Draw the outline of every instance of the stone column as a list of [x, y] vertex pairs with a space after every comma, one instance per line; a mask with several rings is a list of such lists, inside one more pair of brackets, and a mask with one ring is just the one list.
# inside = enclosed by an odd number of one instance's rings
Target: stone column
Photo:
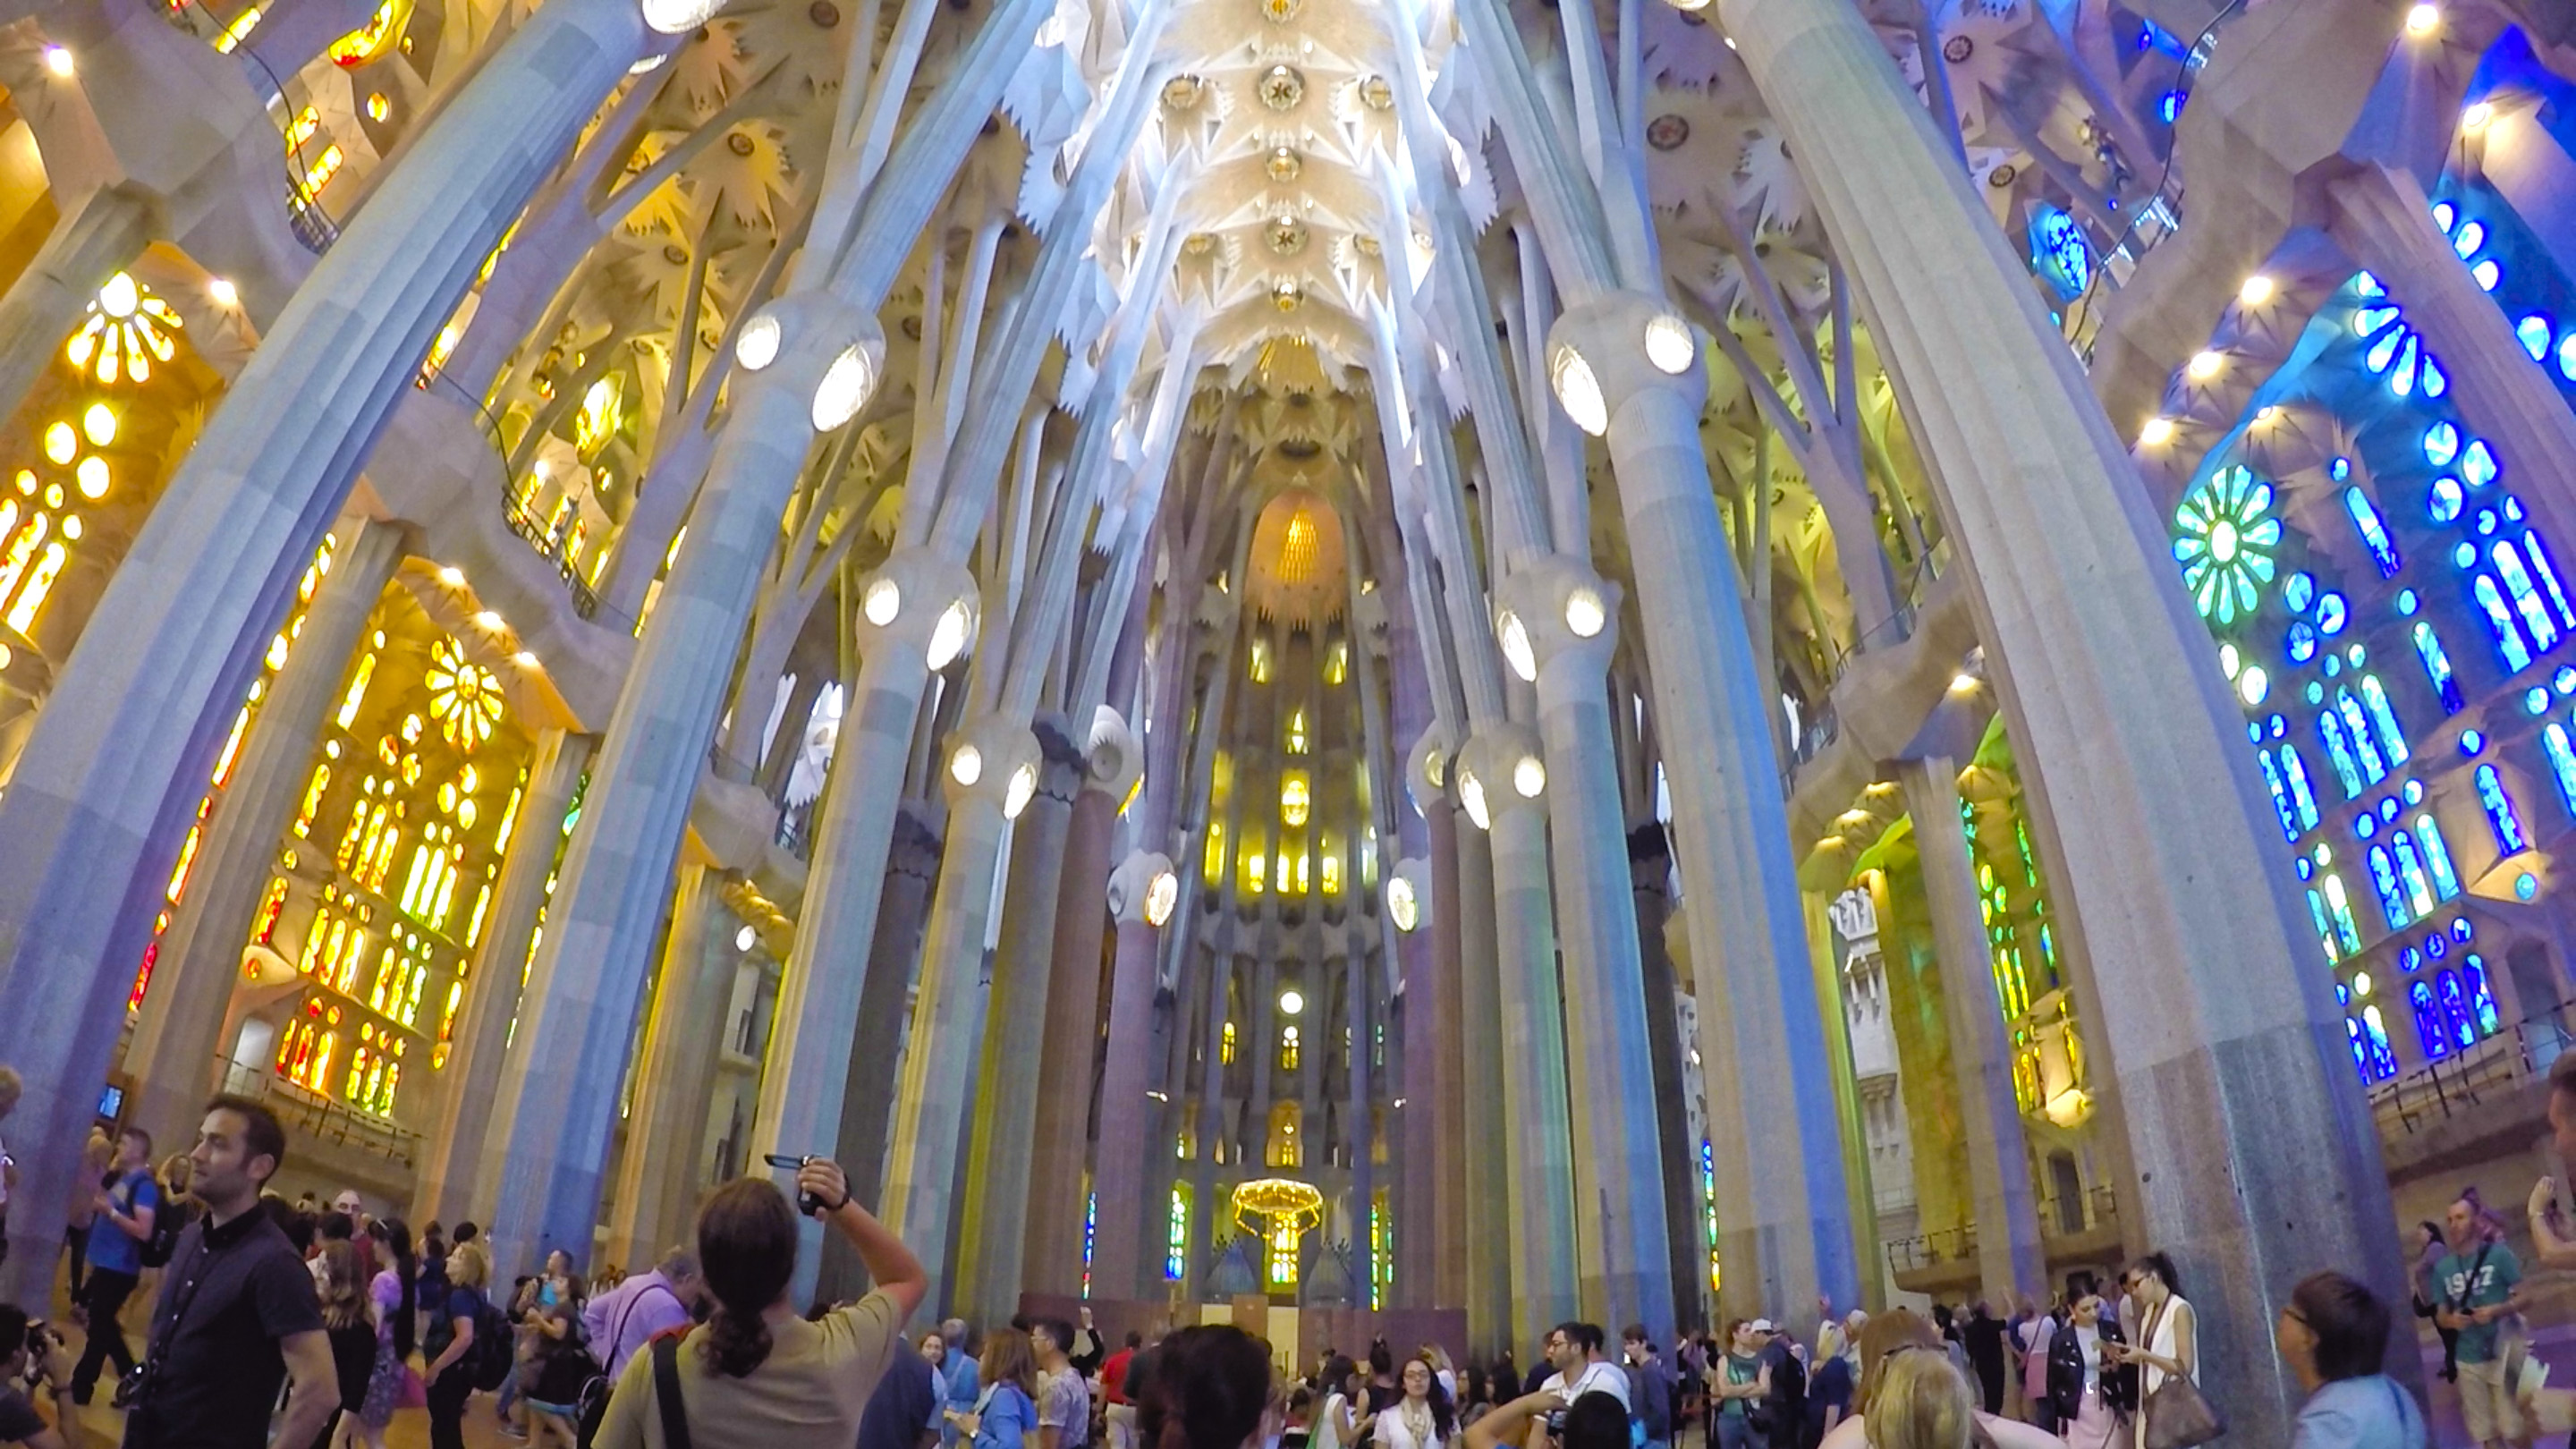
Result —
[[2043, 1295], [2048, 1278], [2024, 1134], [2013, 1079], [2011, 1051], [1996, 997], [1975, 869], [1962, 828], [1955, 764], [1945, 756], [1901, 761], [1897, 768], [1914, 827], [1940, 968], [1943, 1003], [1973, 1194], [1981, 1292], [1991, 1304], [2011, 1303], [2020, 1294]]
[[439, 1127], [426, 1144], [412, 1206], [414, 1221], [454, 1223], [466, 1217], [489, 1222], [501, 1180], [485, 1176], [485, 1157], [497, 1138], [493, 1132], [507, 1049], [531, 961], [532, 941], [551, 897], [548, 885], [563, 845], [562, 823], [593, 754], [596, 738], [549, 730], [539, 737], [492, 902], [486, 913], [483, 941], [474, 955], [442, 1085]]
[[1675, 973], [1665, 941], [1671, 856], [1663, 827], [1651, 818], [1628, 834], [1627, 849], [1633, 907], [1638, 931], [1648, 1057], [1658, 1115], [1659, 1162], [1677, 1323], [1684, 1329], [1706, 1326], [1706, 1268], [1697, 1174], [1698, 1144], [1688, 1131], [1687, 1095], [1697, 1087], [1699, 1074], [1688, 1065], [1680, 1030]]
[[1444, 1047], [1454, 1046], [1455, 1003], [1445, 1000], [1429, 917], [1434, 910], [1425, 861], [1408, 857], [1388, 873], [1389, 880], [1410, 871], [1407, 888], [1416, 891], [1414, 925], [1394, 933], [1397, 974], [1403, 986], [1400, 1023], [1401, 1066], [1390, 1146], [1396, 1153], [1394, 1215], [1398, 1226], [1395, 1306], [1426, 1309], [1455, 1303], [1443, 1294], [1442, 1255], [1456, 1235], [1440, 1216], [1444, 1149], [1439, 1120]]
[[[1837, 0], [1719, 0], [1723, 23], [1783, 128], [1838, 252], [1851, 270], [1935, 483], [1999, 685], [2074, 957], [2101, 968], [2076, 982], [2113, 1083], [2138, 1183], [2134, 1239], [2169, 1249], [2199, 1294], [2205, 1360], [2233, 1366], [2208, 1384], [2234, 1435], [2250, 1443], [2286, 1443], [2299, 1388], [2261, 1347], [2289, 1286], [2328, 1266], [2364, 1277], [2389, 1302], [2407, 1294], [2379, 1140], [2351, 1064], [2330, 975], [2314, 964], [2311, 930], [2242, 732], [2243, 711], [2210, 661], [2207, 633], [2181, 588], [2162, 527], [2075, 361], [2051, 328], [2016, 249], [1996, 230], [1861, 16]], [[2412, 1349], [2393, 1346], [2391, 1371], [2414, 1378]]]
[[1028, 728], [989, 714], [960, 730], [948, 749], [942, 782], [950, 807], [945, 851], [924, 940], [910, 1038], [902, 1064], [888, 1177], [881, 1213], [934, 1274], [925, 1307], [945, 1312], [955, 1295], [938, 1270], [950, 1252], [959, 1144], [976, 1044], [972, 1029], [1010, 795], [1033, 796], [1040, 771], [1040, 747]]
[[[1086, 1216], [1085, 1165], [1088, 1155], [1098, 1037], [1103, 942], [1108, 926], [1109, 853], [1121, 799], [1098, 778], [1088, 778], [1075, 803], [1067, 838], [1053, 924], [1048, 1013], [1054, 1028], [1045, 1033], [1029, 1179], [1024, 1282], [1032, 1292], [1063, 1295], [1079, 1294], [1084, 1284], [1083, 1231]], [[1095, 1246], [1110, 1219], [1093, 1211]], [[1103, 1296], [1126, 1298], [1131, 1290], [1122, 1288]]]
[[1089, 1046], [1089, 1017], [1077, 1028], [1052, 999], [1058, 901], [1074, 807], [1085, 776], [1083, 753], [1058, 715], [1046, 714], [1033, 727], [1042, 755], [1034, 796], [1014, 827], [998, 949], [994, 958], [967, 1159], [969, 1184], [961, 1215], [958, 1299], [972, 1322], [1006, 1322], [1018, 1312], [1026, 1262], [1030, 1175], [1036, 1152], [1040, 1078], [1051, 1037], [1075, 1033]]
[[1519, 621], [1535, 656], [1555, 892], [1564, 962], [1567, 1046], [1571, 1079], [1584, 1084], [1584, 1109], [1572, 1114], [1577, 1222], [1595, 1226], [1580, 1237], [1584, 1311], [1604, 1323], [1642, 1322], [1655, 1343], [1672, 1342], [1674, 1291], [1663, 1194], [1663, 1163], [1653, 1073], [1632, 1070], [1636, 1062], [1651, 1062], [1643, 978], [1607, 687], [1621, 592], [1578, 560], [1557, 556], [1521, 564], [1500, 588], [1497, 606]]
[[[888, 1134], [901, 1041], [932, 885], [939, 869], [941, 837], [926, 803], [908, 800], [897, 811], [844, 1088], [836, 1157], [847, 1172], [852, 1194], [868, 1204], [882, 1200]], [[836, 1233], [824, 1238], [816, 1296], [829, 1302], [863, 1295], [870, 1282], [854, 1250]]]
[[[769, 303], [744, 331], [770, 340], [760, 367], [742, 366], [728, 385], [733, 412], [612, 714], [581, 818], [560, 871], [560, 890], [505, 1069], [505, 1092], [515, 1105], [492, 1180], [511, 1184], [489, 1224], [496, 1276], [518, 1271], [561, 1247], [580, 1265], [589, 1260], [618, 1089], [628, 1065], [655, 938], [731, 678], [708, 661], [732, 658], [748, 621], [783, 511], [815, 438], [814, 398], [821, 381], [846, 348], [883, 358], [875, 320], [827, 294], [807, 290]], [[842, 752], [868, 732], [864, 715], [855, 733], [845, 720]]]
[[708, 866], [692, 862], [680, 866], [665, 949], [640, 1052], [604, 1252], [608, 1261], [637, 1273], [656, 1260], [661, 1249], [687, 1235], [696, 1197], [705, 1186], [701, 1153], [711, 1095], [740, 957], [718, 924], [724, 911]]
[[2356, 263], [2378, 277], [2448, 375], [2453, 400], [2470, 429], [2489, 438], [2506, 466], [2502, 481], [2533, 510], [2556, 549], [2576, 548], [2576, 505], [2564, 500], [2563, 491], [2537, 481], [2576, 477], [2576, 419], [2552, 375], [2555, 362], [2535, 366], [2495, 298], [2483, 289], [2430, 214], [2430, 201], [2410, 171], [2376, 163], [2355, 170], [2330, 186], [2329, 234]]
[[22, 753], [0, 815], [0, 1000], [58, 1028], [12, 1046], [28, 1088], [12, 1124], [27, 1210], [12, 1216], [17, 1239], [0, 1291], [41, 1302], [71, 1184], [156, 904], [212, 763], [296, 583], [346, 499], [369, 447], [482, 262], [646, 42], [633, 0], [572, 0], [546, 6], [506, 40], [407, 148], [383, 185], [283, 310], [165, 491], [108, 587]]
[[1471, 1343], [1481, 1352], [1530, 1351], [1536, 1343], [1516, 1336], [1511, 1288], [1516, 1257], [1510, 1226], [1519, 1199], [1507, 1151], [1494, 1151], [1491, 1144], [1511, 1142], [1525, 1126], [1516, 1111], [1506, 1116], [1504, 1037], [1501, 978], [1498, 967], [1496, 871], [1489, 836], [1463, 817], [1465, 812], [1442, 795], [1438, 809], [1451, 815], [1447, 828], [1454, 843], [1456, 892], [1448, 914], [1457, 921], [1463, 1074], [1462, 1136], [1469, 1147], [1464, 1164], [1466, 1291]]
[[1706, 383], [1695, 355], [1675, 374], [1647, 358], [1647, 327], [1667, 312], [1662, 301], [1633, 293], [1603, 293], [1567, 310], [1551, 331], [1551, 345], [1578, 352], [1597, 380], [1645, 628], [1686, 903], [1692, 907], [1707, 1121], [1716, 1161], [1727, 1309], [1740, 1314], [1802, 1312], [1822, 1294], [1844, 1305], [1858, 1300], [1858, 1273], [1834, 1096], [1770, 725], [1774, 683], [1757, 676], [1729, 545], [1719, 523], [1698, 430]]
[[[1598, 1206], [1576, 1204], [1563, 1010], [1550, 891], [1546, 804], [1527, 785], [1527, 765], [1539, 765], [1543, 745], [1526, 727], [1494, 724], [1479, 732], [1455, 762], [1458, 788], [1473, 814], [1479, 792], [1489, 824], [1496, 951], [1500, 1029], [1501, 1099], [1509, 1117], [1499, 1134], [1510, 1176], [1505, 1215], [1510, 1258], [1512, 1342], [1534, 1345], [1551, 1325], [1579, 1316], [1576, 1215], [1595, 1223]], [[1479, 1136], [1471, 1123], [1470, 1141], [1492, 1143], [1496, 1136]]]
[[407, 548], [400, 525], [344, 519], [339, 544], [282, 666], [261, 700], [194, 860], [188, 890], [163, 940], [124, 1058], [136, 1094], [128, 1118], [167, 1143], [190, 1142], [224, 1042], [221, 1035], [254, 918], [311, 770], [323, 727], [382, 592]]
[[145, 186], [130, 181], [95, 189], [59, 216], [39, 251], [0, 297], [0, 418], [13, 417], [108, 279], [137, 260], [152, 240], [158, 225], [156, 200]]
[[[1422, 924], [1416, 931], [1431, 959], [1433, 1018], [1429, 1034], [1434, 1062], [1431, 1119], [1436, 1139], [1434, 1177], [1427, 1221], [1436, 1256], [1424, 1306], [1467, 1307], [1474, 1301], [1470, 1288], [1473, 1239], [1468, 1226], [1474, 1210], [1468, 1190], [1466, 1008], [1462, 994], [1459, 915], [1462, 909], [1456, 825], [1452, 809], [1439, 794], [1422, 795], [1428, 856], [1420, 890]], [[1471, 1349], [1483, 1344], [1471, 1319], [1468, 1332]]]

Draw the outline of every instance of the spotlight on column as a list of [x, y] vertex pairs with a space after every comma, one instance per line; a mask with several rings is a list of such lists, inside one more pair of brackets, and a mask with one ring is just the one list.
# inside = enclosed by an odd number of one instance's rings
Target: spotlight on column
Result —
[[1513, 774], [1514, 789], [1524, 798], [1536, 798], [1545, 790], [1547, 773], [1543, 763], [1536, 755], [1524, 755], [1515, 764]]
[[679, 34], [694, 30], [704, 24], [723, 8], [727, 0], [640, 0], [640, 10], [648, 26], [659, 33], [667, 35]]
[[218, 277], [208, 280], [208, 298], [219, 307], [229, 309], [238, 306], [240, 298], [237, 286], [229, 279]]
[[736, 361], [748, 372], [759, 372], [771, 364], [777, 356], [782, 343], [782, 327], [776, 315], [765, 311], [751, 318], [744, 326], [736, 341]]
[[2215, 350], [2204, 350], [2195, 354], [2187, 364], [2187, 374], [2193, 381], [2206, 382], [2216, 378], [2226, 367], [2225, 355]]
[[1570, 345], [1560, 344], [1552, 350], [1549, 362], [1550, 382], [1556, 397], [1570, 418], [1587, 433], [1597, 437], [1606, 433], [1609, 423], [1606, 401], [1595, 373], [1580, 352]]
[[1176, 906], [1179, 885], [1177, 875], [1168, 869], [1156, 874], [1149, 885], [1145, 902], [1145, 915], [1148, 925], [1159, 928], [1167, 922]]
[[1463, 765], [1456, 771], [1461, 802], [1474, 825], [1481, 830], [1491, 830], [1491, 820], [1483, 786], [1472, 770]]
[[1401, 875], [1389, 876], [1386, 886], [1386, 901], [1391, 921], [1400, 932], [1410, 933], [1419, 925], [1419, 907], [1413, 883]]
[[1426, 752], [1423, 758], [1423, 772], [1428, 781], [1436, 788], [1445, 785], [1447, 770], [1447, 757], [1445, 752], [1436, 748]]
[[1687, 371], [1696, 357], [1696, 342], [1687, 323], [1671, 313], [1660, 313], [1649, 320], [1644, 331], [1644, 349], [1651, 364], [1668, 375], [1678, 376]]
[[2148, 447], [2160, 447], [2172, 441], [2176, 430], [2175, 423], [2169, 418], [2159, 416], [2151, 419], [2141, 428], [2138, 439], [2140, 445]]
[[968, 602], [962, 598], [952, 602], [935, 623], [926, 648], [928, 667], [936, 671], [944, 668], [963, 653], [969, 640], [972, 624], [972, 615]]
[[952, 779], [961, 786], [972, 787], [980, 780], [983, 768], [983, 759], [980, 749], [971, 742], [959, 746], [952, 754], [949, 769]]
[[44, 63], [49, 72], [57, 77], [68, 78], [74, 74], [75, 64], [72, 54], [67, 48], [59, 45], [45, 46], [42, 53]]
[[1601, 595], [1593, 588], [1585, 586], [1573, 589], [1567, 596], [1564, 608], [1564, 617], [1567, 629], [1578, 637], [1589, 638], [1598, 636], [1606, 625], [1606, 609]]
[[2275, 296], [2277, 288], [2274, 280], [2265, 274], [2257, 273], [2248, 277], [2240, 289], [2239, 304], [2246, 307], [2259, 307], [2265, 305]]
[[1525, 681], [1536, 681], [1537, 663], [1527, 629], [1516, 613], [1507, 608], [1497, 612], [1497, 633], [1500, 649], [1515, 674]]
[[1006, 819], [1016, 820], [1033, 798], [1038, 785], [1038, 766], [1033, 762], [1024, 762], [1014, 770], [1007, 784], [1003, 810]]
[[2442, 25], [2442, 15], [2439, 5], [2429, 3], [2417, 3], [2410, 8], [2406, 15], [2405, 28], [2408, 35], [2415, 38], [2428, 38], [2438, 33]]
[[757, 934], [753, 926], [747, 924], [740, 927], [735, 936], [735, 944], [738, 952], [747, 953], [752, 950], [757, 940]]
[[892, 578], [879, 577], [869, 583], [863, 591], [862, 610], [868, 622], [880, 628], [890, 625], [900, 613], [902, 600], [900, 587]]
[[875, 365], [864, 348], [854, 345], [843, 350], [830, 365], [815, 391], [810, 417], [817, 432], [829, 432], [849, 422], [866, 403], [875, 386]]
[[2495, 108], [2490, 102], [2480, 101], [2469, 105], [2462, 113], [2461, 128], [2465, 133], [2474, 134], [2482, 132], [2490, 125], [2495, 116]]

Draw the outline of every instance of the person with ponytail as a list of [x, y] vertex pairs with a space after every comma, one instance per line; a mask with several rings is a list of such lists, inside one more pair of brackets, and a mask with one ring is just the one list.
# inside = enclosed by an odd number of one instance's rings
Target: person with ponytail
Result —
[[620, 1376], [595, 1441], [602, 1449], [666, 1449], [656, 1364], [667, 1355], [693, 1449], [777, 1449], [786, 1444], [853, 1444], [867, 1403], [892, 1354], [906, 1351], [898, 1331], [927, 1293], [927, 1272], [897, 1236], [850, 1197], [842, 1168], [823, 1158], [809, 1158], [797, 1172], [796, 1191], [821, 1206], [818, 1215], [850, 1244], [877, 1286], [865, 1298], [807, 1322], [788, 1299], [798, 1257], [798, 1226], [787, 1196], [769, 1180], [741, 1177], [712, 1191], [699, 1209], [697, 1242], [704, 1297], [714, 1306], [710, 1318], [670, 1349], [634, 1353]]
[[374, 1332], [374, 1356], [359, 1407], [354, 1413], [343, 1413], [333, 1441], [333, 1449], [351, 1449], [362, 1440], [368, 1449], [383, 1449], [385, 1433], [394, 1413], [411, 1391], [409, 1360], [414, 1347], [418, 1301], [418, 1274], [413, 1242], [407, 1225], [400, 1218], [385, 1218], [373, 1220], [366, 1231], [384, 1266], [375, 1273], [368, 1289], [368, 1310]]
[[1038, 1370], [1029, 1334], [1013, 1330], [988, 1333], [979, 1366], [981, 1389], [970, 1411], [947, 1410], [945, 1416], [976, 1449], [1021, 1449], [1037, 1441], [1040, 1417], [1034, 1400]]

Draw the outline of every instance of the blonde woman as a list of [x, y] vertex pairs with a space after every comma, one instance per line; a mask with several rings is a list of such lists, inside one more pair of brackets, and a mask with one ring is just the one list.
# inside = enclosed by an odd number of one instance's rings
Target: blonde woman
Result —
[[479, 1241], [455, 1247], [445, 1262], [450, 1286], [444, 1304], [435, 1308], [423, 1348], [431, 1357], [424, 1374], [428, 1387], [426, 1396], [432, 1449], [465, 1449], [462, 1428], [464, 1409], [475, 1387], [465, 1359], [474, 1346], [477, 1321], [487, 1306], [485, 1295], [490, 1279], [490, 1261]]
[[1910, 1352], [1885, 1361], [1866, 1414], [1866, 1442], [1870, 1449], [1968, 1449], [1975, 1437], [1978, 1420], [1974, 1396], [1966, 1380], [1942, 1353]]
[[[1913, 1360], [1937, 1364], [1968, 1393], [1966, 1377], [1949, 1360], [1944, 1339], [1934, 1324], [1909, 1310], [1897, 1309], [1870, 1316], [1860, 1335], [1861, 1376], [1855, 1402], [1858, 1412], [1842, 1420], [1823, 1440], [1820, 1449], [1904, 1449], [1940, 1441], [1911, 1439], [1881, 1440], [1876, 1434], [1881, 1401], [1901, 1366], [1909, 1376], [1926, 1371], [1914, 1368]], [[1981, 1449], [2065, 1449], [2059, 1438], [2029, 1425], [1976, 1412], [1974, 1403], [1964, 1400]], [[1903, 1421], [1889, 1432], [1915, 1432], [1918, 1412], [1890, 1400], [1890, 1413]]]

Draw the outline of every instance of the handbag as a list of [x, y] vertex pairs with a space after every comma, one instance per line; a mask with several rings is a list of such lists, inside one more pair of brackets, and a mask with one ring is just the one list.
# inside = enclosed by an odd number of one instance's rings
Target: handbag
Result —
[[693, 1449], [677, 1367], [680, 1338], [676, 1335], [666, 1335], [655, 1339], [651, 1346], [654, 1387], [665, 1449]]
[[[2147, 1395], [2140, 1408], [2145, 1421], [2144, 1449], [2188, 1449], [2215, 1440], [2225, 1433], [2225, 1422], [2188, 1376], [2167, 1374], [2164, 1382]], [[2170, 1307], [2170, 1299], [2140, 1332], [2141, 1343], [2150, 1353], [2158, 1331]]]

